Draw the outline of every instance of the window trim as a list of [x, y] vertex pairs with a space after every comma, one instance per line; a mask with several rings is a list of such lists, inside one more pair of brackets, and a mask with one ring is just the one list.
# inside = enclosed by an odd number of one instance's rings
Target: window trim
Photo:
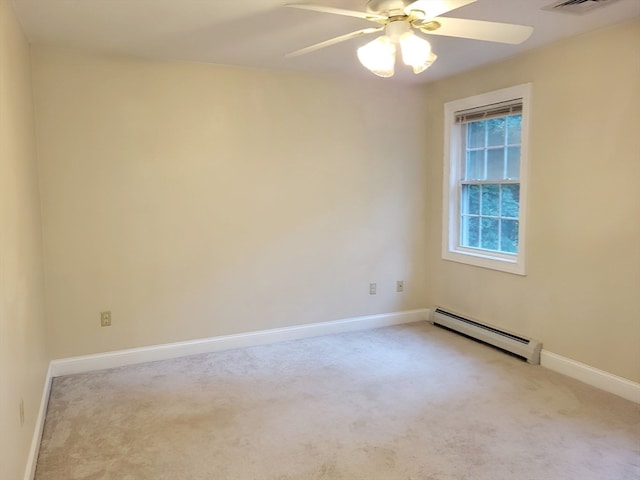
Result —
[[[531, 82], [445, 103], [444, 108], [445, 135], [444, 142], [443, 201], [442, 259], [520, 275], [526, 275], [525, 267], [526, 249], [526, 227], [529, 142], [531, 110]], [[477, 249], [466, 248], [459, 245], [460, 188], [459, 187], [463, 157], [461, 135], [462, 126], [456, 123], [456, 112], [508, 101], [515, 99], [522, 99], [522, 121], [521, 136], [519, 228], [518, 253], [513, 255]]]

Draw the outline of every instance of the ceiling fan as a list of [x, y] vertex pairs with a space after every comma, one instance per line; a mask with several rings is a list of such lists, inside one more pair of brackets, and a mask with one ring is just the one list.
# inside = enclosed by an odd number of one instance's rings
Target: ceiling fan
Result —
[[379, 25], [352, 32], [297, 50], [286, 55], [292, 57], [308, 53], [345, 41], [362, 36], [380, 32], [385, 33], [357, 50], [359, 62], [375, 74], [382, 77], [391, 77], [394, 73], [394, 68], [397, 48], [396, 44], [400, 46], [403, 62], [412, 67], [415, 74], [422, 72], [432, 64], [437, 57], [431, 50], [430, 42], [414, 34], [413, 29], [428, 35], [440, 35], [511, 44], [518, 44], [524, 42], [532, 34], [533, 28], [529, 26], [465, 19], [440, 16], [448, 12], [473, 3], [478, 0], [368, 0], [364, 12], [311, 4], [285, 4], [286, 7], [296, 8], [365, 19]]

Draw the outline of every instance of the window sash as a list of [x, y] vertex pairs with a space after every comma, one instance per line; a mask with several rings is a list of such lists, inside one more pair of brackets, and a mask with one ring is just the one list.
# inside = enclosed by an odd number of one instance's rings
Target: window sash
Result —
[[[489, 252], [513, 257], [518, 255], [520, 231], [520, 182], [509, 181], [500, 183], [487, 181], [478, 182], [469, 181], [464, 183], [460, 182], [458, 190], [458, 197], [459, 201], [457, 205], [458, 226], [457, 249], [471, 249], [477, 252]], [[484, 206], [485, 199], [482, 186], [474, 195], [468, 187], [477, 185], [498, 186], [498, 197], [494, 206], [486, 210]], [[517, 210], [514, 209], [512, 203], [506, 204], [502, 186], [508, 186], [513, 184], [518, 186]], [[483, 241], [485, 220], [495, 222], [495, 231], [493, 236], [497, 242], [494, 249]], [[515, 226], [516, 232], [505, 235], [504, 227], [510, 224]], [[473, 230], [468, 229], [473, 225]], [[477, 238], [477, 242], [472, 241]]]
[[[522, 112], [512, 112], [509, 107], [509, 112], [491, 117], [495, 119], [502, 119], [502, 126], [504, 130], [500, 136], [502, 141], [498, 143], [494, 143], [489, 140], [491, 135], [489, 126], [486, 122], [487, 118], [477, 119], [456, 125], [461, 129], [462, 148], [460, 162], [460, 172], [462, 180], [492, 180], [497, 181], [506, 179], [519, 181], [521, 160], [521, 134]], [[479, 124], [482, 129], [482, 135], [470, 144], [468, 143], [470, 135], [478, 135], [469, 130], [471, 124]], [[515, 137], [512, 136], [514, 126], [509, 119], [520, 117], [519, 126]], [[481, 108], [485, 111], [489, 107], [485, 106], [474, 110]]]

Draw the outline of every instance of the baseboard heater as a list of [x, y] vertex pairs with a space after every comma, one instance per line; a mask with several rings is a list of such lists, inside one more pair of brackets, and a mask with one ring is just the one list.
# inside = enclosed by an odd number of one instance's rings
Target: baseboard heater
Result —
[[539, 364], [540, 360], [541, 342], [520, 336], [454, 313], [438, 307], [436, 307], [433, 311], [431, 322], [434, 324], [459, 333], [471, 338], [490, 345], [524, 359], [531, 364]]

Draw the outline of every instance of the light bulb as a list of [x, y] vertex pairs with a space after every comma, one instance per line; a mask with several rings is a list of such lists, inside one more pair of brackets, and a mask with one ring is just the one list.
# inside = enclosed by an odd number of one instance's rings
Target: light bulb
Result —
[[382, 77], [393, 77], [396, 52], [396, 46], [388, 36], [383, 35], [368, 43], [358, 49], [357, 54], [359, 60], [363, 66], [375, 74]]

